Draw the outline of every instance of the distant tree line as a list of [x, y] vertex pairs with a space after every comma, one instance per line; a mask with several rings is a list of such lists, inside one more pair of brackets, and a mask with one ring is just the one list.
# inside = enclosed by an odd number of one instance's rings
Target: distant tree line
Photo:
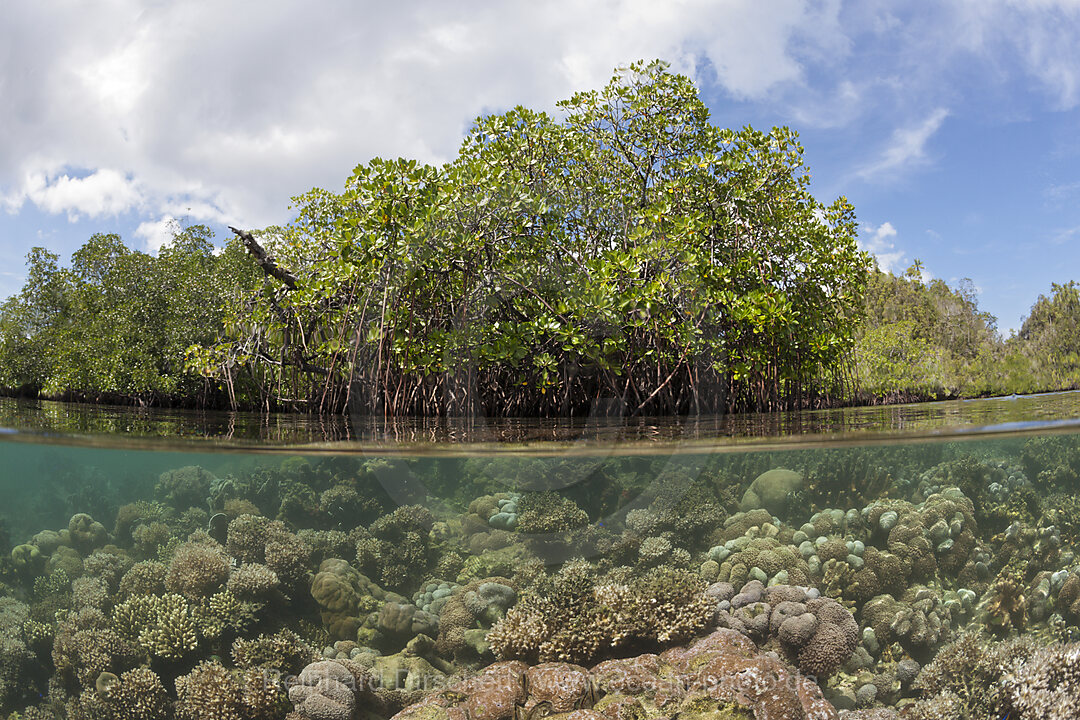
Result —
[[27, 278], [21, 292], [0, 304], [0, 385], [7, 393], [126, 404], [211, 406], [223, 404], [218, 382], [192, 371], [187, 356], [191, 346], [217, 343], [225, 330], [224, 317], [253, 291], [262, 277], [237, 242], [216, 253], [209, 228], [195, 225], [178, 232], [156, 255], [129, 250], [115, 234], [95, 234], [72, 256], [70, 267], [61, 266], [57, 255], [38, 247], [29, 252]]
[[965, 279], [952, 288], [939, 278], [924, 282], [921, 264], [917, 262], [899, 277], [878, 270], [871, 274], [865, 297], [865, 314], [859, 330], [855, 353], [859, 380], [858, 402], [877, 402], [986, 396], [1080, 388], [1080, 284], [1052, 284], [1050, 296], [1040, 294], [1018, 331], [1007, 339], [998, 333], [994, 316], [979, 310], [972, 281]]
[[26, 286], [0, 307], [0, 388], [13, 393], [138, 403], [395, 414], [569, 415], [706, 413], [1030, 391], [1076, 386], [1080, 380], [1077, 286], [1071, 283], [1038, 300], [1017, 336], [1003, 341], [990, 315], [979, 311], [970, 281], [951, 288], [939, 280], [923, 283], [918, 265], [899, 278], [880, 272], [857, 246], [854, 210], [843, 197], [827, 206], [812, 197], [797, 135], [788, 128], [727, 130], [713, 126], [692, 82], [655, 61], [623, 70], [601, 91], [579, 93], [560, 105], [561, 119], [523, 108], [478, 119], [453, 161], [441, 167], [377, 159], [358, 167], [340, 194], [317, 189], [295, 199], [298, 218], [288, 226], [237, 232], [217, 251], [207, 227], [189, 226], [154, 255], [128, 250], [116, 235], [94, 235], [63, 268], [57, 256], [37, 247], [29, 254]]

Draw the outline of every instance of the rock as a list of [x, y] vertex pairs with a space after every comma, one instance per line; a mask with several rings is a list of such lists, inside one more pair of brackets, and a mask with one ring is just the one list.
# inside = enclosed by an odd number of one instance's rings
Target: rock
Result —
[[898, 663], [896, 668], [895, 675], [897, 679], [902, 685], [907, 686], [914, 682], [921, 668], [920, 664], [913, 659], [905, 658]]

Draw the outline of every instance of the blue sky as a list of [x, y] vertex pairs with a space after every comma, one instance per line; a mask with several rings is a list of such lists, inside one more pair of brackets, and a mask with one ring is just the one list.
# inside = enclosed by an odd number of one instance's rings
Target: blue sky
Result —
[[861, 224], [860, 241], [886, 269], [900, 272], [918, 257], [930, 275], [951, 282], [968, 276], [1004, 332], [1017, 327], [1037, 295], [1080, 275], [1080, 4], [1074, 0], [916, 2], [759, 0], [579, 0], [376, 3], [327, 0], [323, 3], [127, 0], [74, 4], [50, 0], [9, 0], [0, 9], [0, 298], [19, 290], [28, 248], [40, 244], [66, 256], [95, 232], [119, 232], [131, 247], [153, 251], [177, 222], [260, 227], [289, 220], [289, 198], [316, 186], [339, 189], [353, 166], [374, 156], [410, 156], [433, 163], [450, 159], [473, 117], [519, 104], [549, 110], [575, 90], [603, 86], [615, 66], [659, 56], [695, 78], [718, 126], [787, 124], [801, 133], [816, 195], [826, 202], [843, 193], [853, 201]]

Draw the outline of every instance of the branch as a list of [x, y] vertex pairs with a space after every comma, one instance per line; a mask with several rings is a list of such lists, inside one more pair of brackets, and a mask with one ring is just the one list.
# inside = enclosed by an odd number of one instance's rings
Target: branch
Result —
[[290, 289], [295, 289], [297, 282], [296, 276], [277, 265], [275, 261], [257, 241], [251, 233], [229, 226], [229, 229], [239, 237], [250, 254], [266, 274], [277, 279], [283, 283]]

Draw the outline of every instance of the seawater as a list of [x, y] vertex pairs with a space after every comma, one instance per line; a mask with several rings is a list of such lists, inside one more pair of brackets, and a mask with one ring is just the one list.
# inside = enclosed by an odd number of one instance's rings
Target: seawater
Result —
[[[500, 659], [582, 666], [685, 646], [721, 626], [740, 633], [795, 673], [811, 677], [833, 709], [908, 709], [909, 717], [972, 716], [1005, 710], [1023, 718], [1027, 706], [998, 691], [1009, 671], [1071, 647], [1080, 630], [1080, 433], [1058, 397], [1049, 423], [1043, 413], [1007, 414], [997, 426], [935, 421], [912, 432], [815, 434], [742, 440], [636, 429], [630, 442], [601, 433], [554, 431], [559, 442], [542, 443], [543, 427], [529, 424], [527, 442], [507, 442], [496, 432], [483, 443], [377, 441], [352, 445], [196, 442], [173, 436], [151, 440], [91, 432], [57, 432], [9, 413], [0, 448], [0, 717], [173, 717], [279, 718], [306, 711], [302, 697], [278, 679], [297, 675], [313, 662], [332, 659], [371, 679], [370, 693], [355, 695], [360, 711], [385, 718]], [[835, 625], [833, 646], [814, 634], [828, 623]], [[265, 684], [257, 699], [244, 689], [257, 677]], [[662, 713], [654, 698], [642, 705], [644, 716]], [[1001, 656], [1000, 668], [978, 666], [978, 659]], [[559, 712], [533, 701], [533, 716]]]

